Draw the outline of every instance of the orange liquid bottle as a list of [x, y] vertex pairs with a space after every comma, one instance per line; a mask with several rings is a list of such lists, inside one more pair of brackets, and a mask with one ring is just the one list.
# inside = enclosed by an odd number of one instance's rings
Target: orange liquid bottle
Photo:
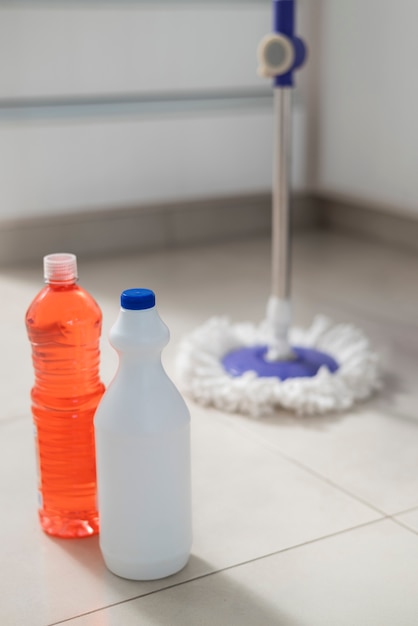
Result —
[[35, 380], [31, 395], [39, 474], [39, 518], [43, 530], [50, 535], [69, 538], [89, 536], [98, 533], [98, 517], [96, 501], [96, 471], [93, 422], [94, 413], [104, 391], [104, 386], [99, 379], [99, 344], [102, 316], [99, 306], [87, 292], [77, 285], [77, 261], [75, 256], [70, 254], [53, 254], [44, 258], [44, 271], [47, 284], [34, 299], [26, 314], [26, 328], [31, 343]]

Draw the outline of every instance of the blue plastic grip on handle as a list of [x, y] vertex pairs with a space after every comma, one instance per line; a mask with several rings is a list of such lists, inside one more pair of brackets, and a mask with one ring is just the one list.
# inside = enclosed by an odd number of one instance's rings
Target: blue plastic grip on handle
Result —
[[274, 85], [278, 87], [290, 87], [294, 85], [293, 77], [294, 71], [304, 63], [306, 56], [306, 48], [304, 42], [299, 38], [295, 36], [295, 0], [273, 0], [273, 32], [284, 35], [291, 40], [294, 48], [295, 56], [295, 60], [291, 69], [285, 74], [275, 77], [274, 81]]
[[294, 36], [295, 8], [294, 0], [273, 0], [273, 30], [278, 33], [283, 34], [291, 38]]

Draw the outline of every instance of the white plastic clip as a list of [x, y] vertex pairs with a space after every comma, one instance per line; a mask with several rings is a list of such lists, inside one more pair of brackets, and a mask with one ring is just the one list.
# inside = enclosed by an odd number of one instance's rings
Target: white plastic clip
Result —
[[292, 41], [284, 35], [276, 33], [265, 35], [258, 47], [257, 53], [258, 59], [260, 64], [258, 68], [258, 75], [265, 77], [273, 77], [285, 74], [293, 67], [295, 59], [295, 51]]

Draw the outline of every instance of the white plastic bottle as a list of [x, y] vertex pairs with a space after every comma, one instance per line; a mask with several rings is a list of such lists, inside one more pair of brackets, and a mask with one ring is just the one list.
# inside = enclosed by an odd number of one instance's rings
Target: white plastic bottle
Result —
[[190, 448], [190, 415], [183, 398], [167, 375], [161, 363], [161, 350], [169, 341], [169, 331], [160, 318], [155, 305], [155, 293], [146, 289], [128, 289], [121, 294], [121, 311], [110, 333], [110, 342], [119, 354], [119, 368], [100, 403], [95, 416], [95, 427], [100, 539], [100, 547], [107, 567], [114, 573], [122, 577], [137, 580], [150, 580], [168, 576], [182, 569], [188, 561], [192, 542]]

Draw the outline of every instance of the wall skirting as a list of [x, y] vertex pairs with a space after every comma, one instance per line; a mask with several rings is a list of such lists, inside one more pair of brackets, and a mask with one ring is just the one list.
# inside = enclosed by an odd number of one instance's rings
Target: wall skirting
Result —
[[319, 227], [354, 235], [394, 246], [399, 246], [414, 251], [418, 251], [418, 215], [400, 213], [396, 207], [384, 206], [355, 198], [331, 193], [310, 197], [313, 204], [312, 210], [316, 215]]
[[[205, 243], [237, 238], [269, 235], [271, 222], [271, 196], [267, 192], [250, 196], [231, 197], [181, 202], [167, 204], [80, 212], [55, 216], [27, 218], [0, 222], [0, 266], [33, 262], [51, 252], [64, 251], [74, 252], [80, 257], [87, 257]], [[316, 218], [309, 197], [295, 196], [293, 206], [295, 228], [312, 227]]]
[[[82, 258], [189, 245], [196, 245], [255, 236], [269, 236], [271, 229], [271, 197], [269, 192], [251, 195], [217, 198], [157, 205], [85, 211], [60, 215], [0, 221], [0, 266], [4, 266], [37, 262], [46, 254], [59, 251], [72, 251]], [[375, 207], [366, 207], [350, 199], [328, 195], [295, 194], [292, 199], [292, 217], [294, 229], [320, 228], [338, 231], [379, 241], [386, 244], [398, 245], [418, 251], [418, 220], [411, 216], [400, 216]]]

